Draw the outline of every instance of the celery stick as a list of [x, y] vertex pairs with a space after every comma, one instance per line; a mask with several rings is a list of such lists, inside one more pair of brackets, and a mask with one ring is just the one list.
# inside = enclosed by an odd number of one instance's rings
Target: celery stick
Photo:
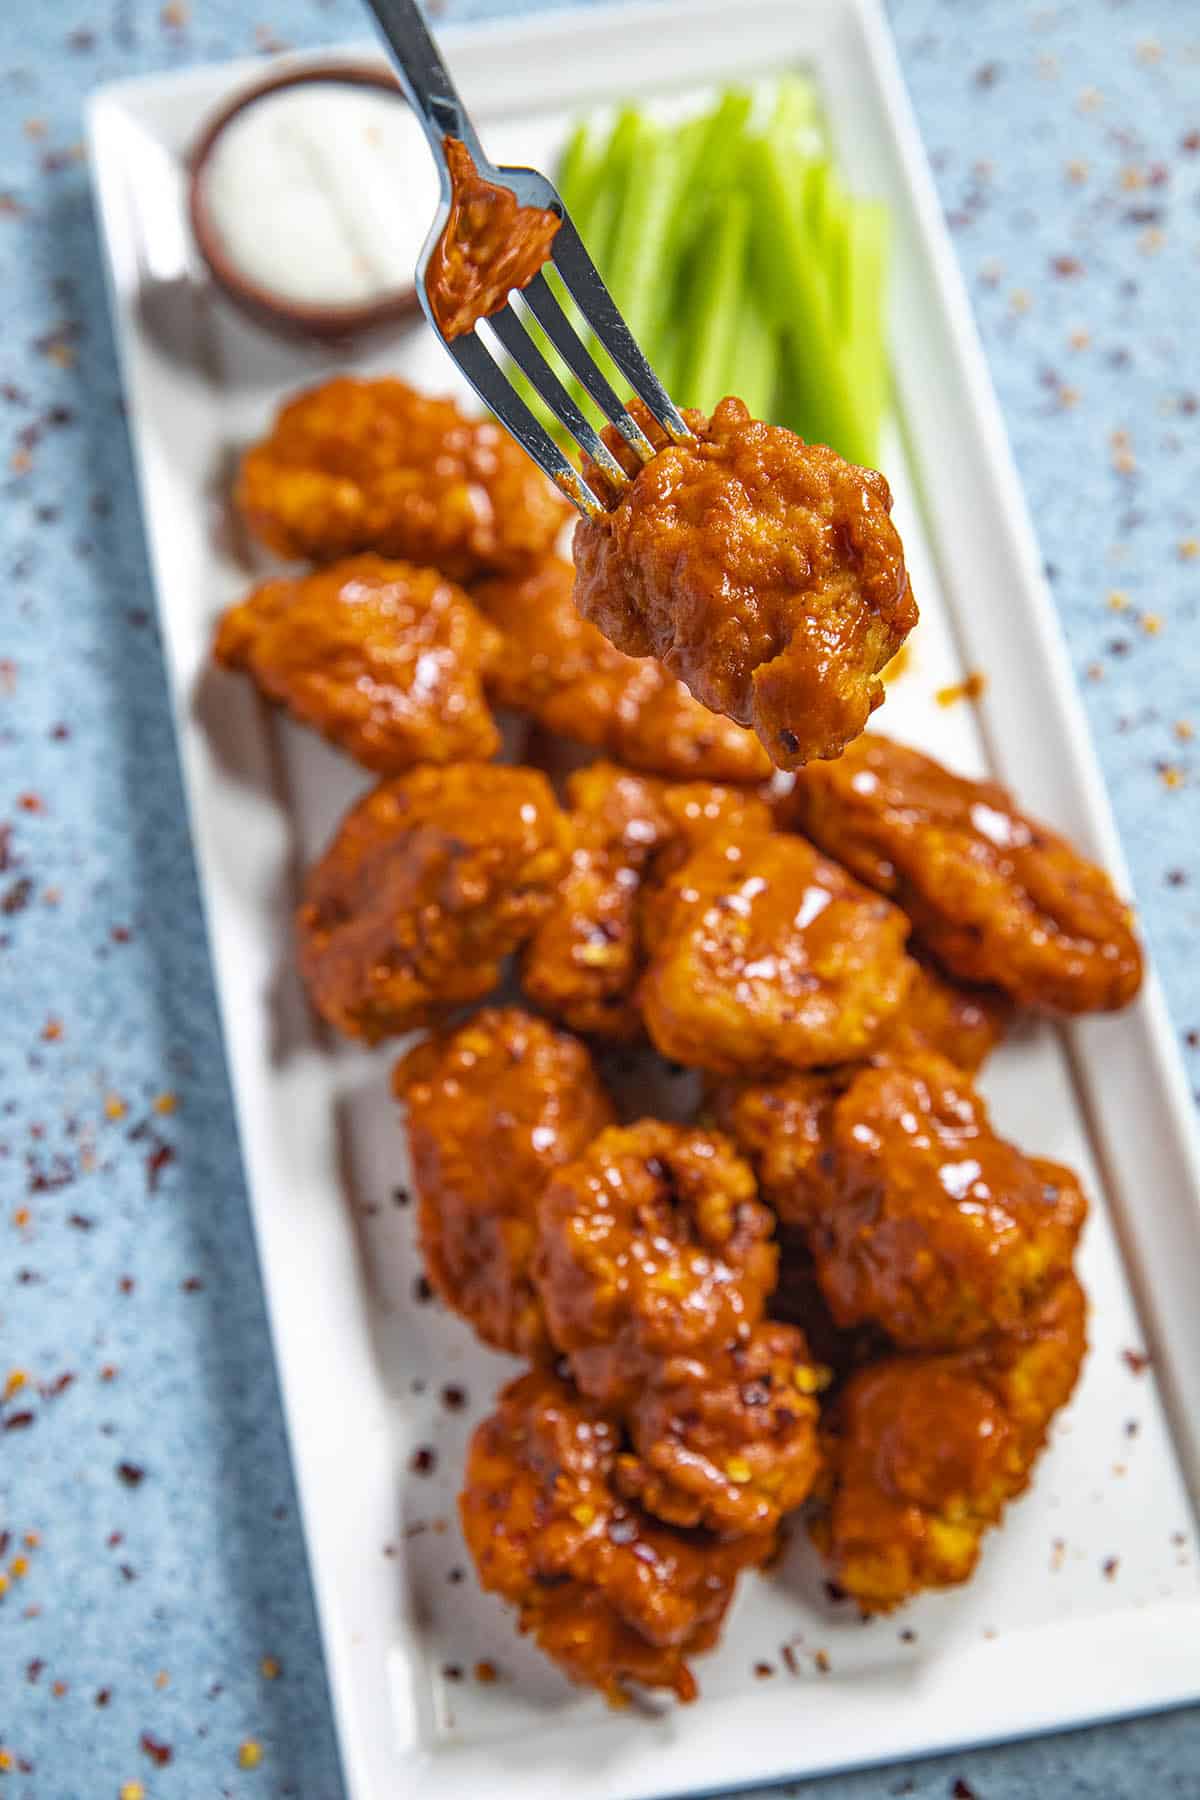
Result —
[[888, 373], [886, 330], [886, 285], [890, 220], [886, 207], [881, 202], [853, 201], [846, 218], [846, 254], [847, 302], [842, 356], [846, 379], [854, 383], [861, 419], [860, 460], [873, 462], [878, 456], [882, 420], [887, 405]]
[[580, 219], [589, 214], [595, 198], [601, 166], [601, 151], [593, 126], [584, 120], [574, 127], [561, 156], [556, 173], [556, 184], [567, 210], [579, 227]]
[[725, 389], [741, 398], [754, 418], [774, 423], [776, 394], [780, 369], [780, 351], [778, 335], [767, 320], [749, 285], [749, 263], [744, 266], [742, 305], [735, 324], [733, 349]]
[[708, 239], [709, 254], [703, 258], [697, 271], [696, 297], [679, 396], [682, 403], [710, 412], [725, 393], [733, 369], [739, 306], [743, 288], [750, 209], [746, 195], [736, 192], [724, 198]]
[[601, 270], [618, 307], [634, 335], [652, 362], [660, 317], [660, 297], [667, 266], [666, 251], [675, 201], [679, 151], [677, 135], [643, 118], [632, 143], [631, 171], [611, 252]]
[[807, 155], [823, 155], [825, 143], [823, 116], [815, 83], [805, 75], [793, 73], [782, 76], [776, 85], [774, 103], [767, 127], [767, 134], [786, 146], [798, 149]]

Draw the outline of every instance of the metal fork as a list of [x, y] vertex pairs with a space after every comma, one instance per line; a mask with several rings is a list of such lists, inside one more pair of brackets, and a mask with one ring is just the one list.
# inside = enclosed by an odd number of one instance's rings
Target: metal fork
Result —
[[[367, 0], [393, 55], [401, 84], [429, 140], [441, 180], [441, 206], [419, 258], [416, 275], [419, 299], [428, 321], [475, 391], [517, 441], [586, 518], [594, 518], [607, 508], [516, 391], [476, 329], [448, 340], [433, 315], [426, 284], [427, 265], [447, 219], [452, 194], [443, 141], [450, 136], [464, 143], [483, 178], [509, 190], [520, 205], [553, 211], [561, 221], [552, 243], [550, 263], [610, 358], [672, 441], [687, 441], [692, 435], [631, 333], [584, 246], [556, 188], [543, 173], [527, 168], [497, 167], [485, 157], [476, 132], [414, 0]], [[514, 307], [512, 294], [503, 308], [481, 321], [528, 379], [544, 403], [618, 492], [630, 479], [544, 357], [522, 320], [527, 308], [564, 363], [643, 463], [655, 454], [654, 448], [591, 356], [541, 270], [519, 294], [521, 313]]]

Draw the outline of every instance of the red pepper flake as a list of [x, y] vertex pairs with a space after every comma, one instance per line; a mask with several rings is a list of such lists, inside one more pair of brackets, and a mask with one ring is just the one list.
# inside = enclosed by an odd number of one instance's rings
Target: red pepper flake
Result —
[[44, 812], [44, 805], [40, 796], [36, 792], [28, 791], [19, 795], [17, 803], [21, 810], [33, 814]]
[[52, 727], [49, 734], [52, 741], [65, 741], [69, 739], [70, 735], [70, 728], [65, 723], [59, 722]]
[[110, 929], [110, 937], [113, 942], [122, 944], [127, 943], [131, 940], [131, 933], [128, 927], [116, 925]]
[[35, 1656], [26, 1666], [26, 1679], [31, 1684], [36, 1684], [45, 1667], [44, 1659]]
[[814, 1661], [817, 1671], [823, 1674], [828, 1674], [831, 1669], [831, 1664], [829, 1656], [824, 1650], [818, 1649], [814, 1654]]
[[1119, 1558], [1115, 1556], [1110, 1556], [1103, 1561], [1102, 1566], [1102, 1571], [1105, 1578], [1110, 1581], [1114, 1579], [1117, 1573], [1119, 1566]]
[[116, 1467], [115, 1472], [119, 1480], [126, 1486], [130, 1488], [137, 1488], [145, 1478], [145, 1470], [139, 1466], [128, 1462], [120, 1462]]
[[0, 912], [7, 916], [13, 916], [20, 913], [28, 906], [34, 890], [33, 881], [28, 877], [22, 877], [12, 884], [0, 898]]
[[92, 1229], [94, 1221], [87, 1217], [78, 1213], [73, 1213], [68, 1216], [67, 1222], [70, 1227], [82, 1231], [88, 1231]]
[[205, 1284], [201, 1277], [192, 1275], [186, 1278], [181, 1282], [181, 1290], [186, 1293], [198, 1292], [203, 1290]]
[[11, 1532], [6, 1529], [0, 1531], [0, 1560], [6, 1555], [11, 1543]]
[[64, 1371], [51, 1383], [40, 1387], [41, 1396], [45, 1399], [52, 1399], [61, 1396], [74, 1382], [76, 1378], [74, 1372]]
[[1082, 275], [1084, 271], [1083, 264], [1074, 255], [1061, 255], [1052, 259], [1051, 267], [1056, 276], [1062, 278], [1071, 278]]
[[98, 1707], [103, 1708], [108, 1706], [110, 1702], [112, 1694], [112, 1690], [107, 1687], [103, 1687], [94, 1695], [94, 1704]]
[[42, 1028], [41, 1035], [42, 1041], [53, 1042], [61, 1040], [63, 1033], [62, 1021], [54, 1017], [49, 1017]]
[[175, 1158], [175, 1152], [172, 1146], [164, 1141], [159, 1141], [148, 1151], [145, 1161], [148, 1192], [153, 1193], [157, 1190], [162, 1172]]
[[957, 1777], [951, 1790], [952, 1800], [977, 1800], [976, 1792], [963, 1777]]
[[487, 1685], [495, 1683], [499, 1678], [499, 1672], [494, 1664], [486, 1660], [482, 1660], [476, 1663], [474, 1670], [474, 1675], [477, 1682]]
[[1148, 1353], [1139, 1350], [1125, 1349], [1122, 1353], [1122, 1359], [1131, 1372], [1136, 1375], [1141, 1375], [1151, 1366], [1152, 1358]]
[[753, 1673], [756, 1679], [763, 1680], [773, 1677], [775, 1673], [773, 1665], [764, 1661], [758, 1661], [753, 1666]]
[[23, 1411], [12, 1414], [5, 1418], [3, 1427], [5, 1431], [9, 1431], [27, 1428], [33, 1424], [36, 1415], [31, 1411]]
[[124, 1540], [124, 1533], [119, 1530], [113, 1530], [108, 1536], [106, 1540], [106, 1546], [111, 1549], [119, 1546]]
[[120, 1278], [118, 1284], [119, 1290], [123, 1295], [128, 1295], [134, 1292], [136, 1285], [135, 1280], [131, 1276], [125, 1275]]
[[127, 1563], [123, 1563], [119, 1565], [119, 1571], [123, 1579], [128, 1583], [134, 1583], [137, 1579], [137, 1573], [133, 1566]]
[[61, 1680], [55, 1680], [52, 1684], [51, 1691], [55, 1698], [61, 1698], [65, 1696], [69, 1690], [68, 1684]]
[[409, 1468], [412, 1473], [424, 1476], [430, 1476], [434, 1472], [437, 1462], [436, 1451], [430, 1446], [422, 1446], [413, 1452], [409, 1462]]
[[785, 1643], [781, 1650], [781, 1657], [789, 1673], [796, 1677], [800, 1672], [800, 1664], [794, 1648], [790, 1643]]
[[165, 1767], [173, 1760], [173, 1751], [172, 1747], [155, 1739], [149, 1732], [142, 1732], [140, 1739], [140, 1746], [142, 1750], [158, 1768]]

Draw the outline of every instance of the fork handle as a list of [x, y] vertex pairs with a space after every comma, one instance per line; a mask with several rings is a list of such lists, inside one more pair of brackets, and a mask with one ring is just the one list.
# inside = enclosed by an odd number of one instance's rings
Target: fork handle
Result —
[[486, 163], [477, 134], [415, 0], [366, 0], [391, 51], [401, 85], [423, 127], [435, 157], [445, 193], [450, 190], [444, 150], [444, 140], [448, 135], [464, 142], [477, 166]]

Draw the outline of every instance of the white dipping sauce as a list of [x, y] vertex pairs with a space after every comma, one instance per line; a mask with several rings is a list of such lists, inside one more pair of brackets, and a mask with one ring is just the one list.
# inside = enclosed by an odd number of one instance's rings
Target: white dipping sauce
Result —
[[228, 259], [248, 281], [288, 301], [331, 306], [365, 305], [413, 285], [416, 262], [436, 209], [440, 189], [427, 141], [405, 100], [370, 87], [314, 79], [270, 93], [235, 114], [214, 140], [203, 178], [203, 196], [210, 222]]

